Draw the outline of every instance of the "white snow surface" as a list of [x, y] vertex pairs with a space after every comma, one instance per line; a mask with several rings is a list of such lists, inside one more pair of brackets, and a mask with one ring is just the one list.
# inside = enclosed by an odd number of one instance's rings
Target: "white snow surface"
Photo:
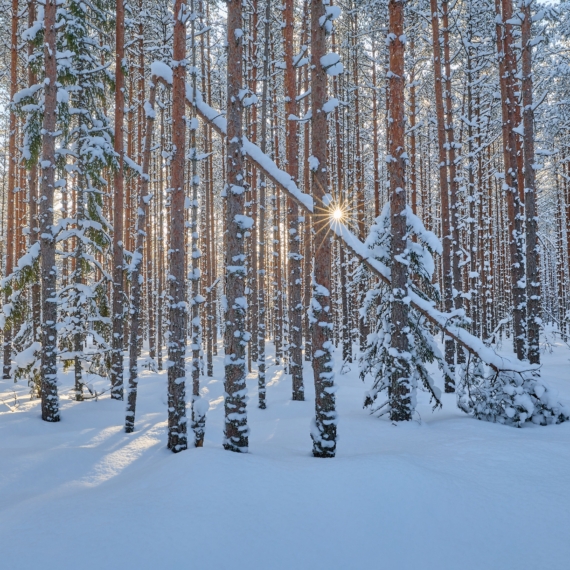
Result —
[[[204, 449], [191, 448], [176, 455], [166, 449], [166, 373], [141, 372], [135, 433], [128, 435], [123, 432], [124, 403], [110, 400], [107, 392], [98, 401], [72, 402], [72, 373], [60, 374], [62, 421], [54, 425], [41, 422], [39, 400], [28, 401], [25, 383], [15, 385], [20, 405], [14, 413], [13, 383], [0, 380], [0, 430], [0, 531], [3, 569], [160, 569], [172, 567], [211, 569], [337, 569], [394, 568], [400, 570], [511, 570], [567, 570], [570, 558], [570, 424], [517, 429], [475, 420], [457, 410], [454, 395], [443, 395], [443, 409], [432, 414], [425, 394], [420, 392], [417, 421], [397, 426], [372, 416], [362, 409], [363, 394], [370, 384], [360, 382], [356, 365], [341, 375], [340, 350], [335, 353], [339, 439], [336, 459], [316, 459], [311, 456], [310, 424], [315, 410], [311, 366], [305, 362], [306, 402], [291, 402], [291, 378], [273, 365], [272, 348], [268, 347], [267, 410], [257, 409], [257, 379], [248, 375], [250, 454], [236, 454], [223, 450], [223, 351], [220, 346], [213, 378], [203, 378], [202, 397], [209, 402]], [[570, 350], [561, 344], [544, 357], [543, 377], [570, 403], [570, 384], [567, 373]], [[108, 387], [105, 380], [92, 381], [97, 391]]]

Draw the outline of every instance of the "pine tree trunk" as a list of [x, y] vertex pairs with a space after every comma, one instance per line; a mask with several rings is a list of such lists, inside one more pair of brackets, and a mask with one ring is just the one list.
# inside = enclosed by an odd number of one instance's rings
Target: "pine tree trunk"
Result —
[[248, 452], [248, 433], [246, 403], [246, 386], [245, 351], [249, 336], [245, 329], [247, 303], [245, 293], [245, 281], [247, 274], [244, 243], [245, 239], [244, 233], [248, 228], [247, 218], [244, 214], [245, 204], [245, 184], [242, 143], [242, 114], [243, 108], [240, 92], [243, 88], [243, 54], [242, 5], [240, 0], [230, 0], [228, 4], [227, 21], [227, 63], [228, 67], [227, 80], [227, 128], [226, 147], [227, 151], [226, 222], [227, 241], [226, 248], [226, 309], [225, 318], [226, 326], [224, 338], [225, 350], [225, 415], [224, 448], [236, 452]]
[[[459, 311], [463, 306], [461, 269], [460, 265], [461, 257], [461, 245], [459, 228], [460, 224], [460, 219], [458, 205], [458, 186], [456, 162], [456, 146], [454, 134], [452, 90], [451, 89], [451, 63], [449, 43], [449, 7], [448, 0], [442, 0], [443, 43], [445, 72], [445, 101], [446, 123], [445, 127], [447, 136], [447, 159], [449, 179], [449, 219], [452, 243], [452, 260], [453, 292], [454, 308]], [[457, 363], [461, 364], [465, 362], [462, 346], [457, 345]], [[454, 387], [446, 385], [446, 391], [454, 391]]]
[[[302, 367], [302, 307], [301, 294], [302, 280], [301, 263], [303, 258], [300, 251], [299, 216], [298, 206], [292, 199], [287, 198], [287, 210], [289, 242], [288, 265], [289, 292], [288, 296], [289, 306], [289, 339], [290, 370], [292, 377], [292, 400], [304, 400], [304, 389]], [[297, 114], [297, 106], [296, 69], [293, 64], [294, 0], [285, 0], [284, 21], [285, 71], [285, 92], [286, 96], [285, 111], [286, 117]], [[287, 158], [287, 171], [296, 183], [298, 178], [298, 155], [299, 149], [297, 120], [287, 120], [286, 146]]]
[[[335, 408], [335, 394], [333, 362], [331, 299], [332, 283], [331, 275], [332, 255], [331, 240], [326, 223], [317, 224], [314, 242], [313, 297], [311, 301], [313, 366], [315, 389], [315, 421], [312, 427], [313, 453], [314, 457], [334, 457], [336, 449], [337, 414]], [[311, 104], [312, 118], [311, 149], [316, 167], [312, 169], [313, 194], [316, 200], [316, 212], [328, 216], [326, 210], [330, 197], [328, 190], [327, 148], [328, 128], [326, 113], [322, 110], [327, 98], [327, 75], [320, 59], [326, 55], [326, 38], [324, 26], [320, 25], [319, 21], [325, 14], [325, 7], [321, 0], [311, 0]]]
[[147, 217], [151, 196], [149, 192], [151, 148], [155, 116], [156, 88], [156, 78], [152, 76], [149, 91], [148, 107], [145, 107], [146, 113], [146, 125], [143, 154], [141, 180], [141, 187], [139, 199], [136, 232], [136, 242], [133, 256], [131, 278], [132, 283], [131, 290], [131, 320], [129, 350], [129, 381], [125, 427], [125, 432], [130, 433], [134, 431], [138, 382], [138, 349], [141, 315], [143, 270], [144, 264], [143, 257], [146, 235], [144, 229], [148, 226]]
[[524, 136], [524, 189], [526, 233], [526, 276], [528, 357], [531, 364], [538, 364], [540, 360], [540, 348], [539, 343], [541, 307], [541, 298], [539, 268], [539, 257], [537, 227], [538, 216], [536, 202], [534, 153], [534, 121], [531, 28], [532, 17], [531, 10], [532, 0], [526, 0], [523, 6], [522, 13], [524, 17], [522, 24], [522, 93]]
[[503, 130], [503, 151], [507, 202], [508, 232], [508, 242], [511, 265], [510, 270], [510, 277], [512, 292], [514, 344], [518, 360], [525, 359], [525, 290], [524, 286], [525, 266], [522, 245], [521, 206], [518, 183], [517, 140], [514, 130], [519, 123], [516, 119], [515, 107], [518, 105], [515, 93], [516, 89], [516, 58], [514, 52], [512, 29], [512, 24], [507, 23], [512, 17], [512, 0], [494, 0], [498, 18], [502, 19], [503, 24], [497, 24], [497, 47], [499, 55], [499, 66], [502, 106]]
[[[6, 246], [5, 279], [12, 274], [14, 261], [15, 227], [15, 191], [17, 171], [16, 152], [16, 113], [12, 110], [10, 111], [9, 126], [8, 170], [7, 209], [5, 242]], [[18, 69], [18, 0], [12, 0], [10, 60], [10, 101], [12, 101], [18, 89], [17, 73]], [[5, 326], [4, 331], [3, 360], [3, 379], [10, 379], [11, 373], [12, 343], [13, 327]], [[9, 304], [11, 291], [7, 289], [5, 302]]]
[[55, 143], [57, 100], [56, 26], [56, 0], [46, 0], [44, 11], [44, 60], [46, 80], [44, 84], [44, 112], [42, 130], [40, 205], [40, 248], [42, 295], [42, 341], [41, 374], [42, 420], [50, 422], [60, 421], [57, 383], [57, 319], [56, 284], [57, 274], [55, 258], [55, 240], [53, 234], [54, 213], [55, 159]]
[[391, 407], [390, 420], [395, 421], [411, 420], [412, 398], [410, 382], [410, 366], [406, 356], [408, 349], [407, 325], [408, 321], [408, 306], [406, 302], [408, 273], [405, 262], [406, 252], [406, 217], [404, 213], [406, 206], [405, 165], [405, 107], [404, 84], [405, 79], [404, 68], [404, 8], [401, 0], [389, 0], [389, 32], [391, 39], [389, 45], [389, 121], [388, 141], [390, 197], [390, 210], [392, 245], [391, 283], [393, 299], [391, 309], [391, 348], [396, 355], [394, 359], [394, 369], [391, 379], [390, 395]]
[[[38, 230], [38, 168], [37, 164], [33, 164], [30, 169], [29, 176], [29, 217], [30, 239], [30, 247], [38, 242], [39, 237]], [[33, 341], [40, 341], [41, 337], [41, 286], [39, 282], [34, 282], [31, 287], [32, 309], [32, 319]], [[36, 19], [36, 0], [30, 0], [28, 4], [28, 24], [31, 29]], [[31, 67], [28, 69], [28, 87], [37, 84], [37, 77]], [[28, 49], [28, 56], [33, 55], [35, 47], [30, 43]]]
[[[443, 83], [438, 12], [437, 0], [429, 0], [432, 14], [432, 39], [434, 63], [434, 84], [438, 141], [439, 177], [441, 208], [441, 230], [443, 250], [442, 255], [444, 309], [450, 313], [453, 309], [453, 281], [452, 258], [451, 212], [450, 208], [446, 145], [445, 110], [443, 98]], [[451, 338], [445, 338], [445, 358], [449, 371], [453, 374], [455, 362], [455, 343]], [[453, 377], [445, 375], [445, 392], [454, 392], [455, 381]]]
[[[257, 339], [258, 365], [258, 406], [261, 410], [266, 408], [266, 330], [267, 325], [266, 310], [266, 207], [266, 185], [265, 174], [261, 171], [259, 186], [259, 222], [258, 237], [259, 241], [258, 274], [258, 335]], [[268, 85], [269, 75], [269, 52], [270, 28], [271, 0], [267, 0], [265, 10], [264, 41], [262, 102], [261, 117], [260, 148], [262, 152], [266, 154], [267, 144]]]
[[[191, 283], [191, 337], [192, 363], [191, 367], [192, 375], [192, 428], [194, 432], [195, 447], [203, 447], [205, 424], [205, 411], [200, 400], [200, 383], [202, 339], [201, 308], [204, 299], [200, 293], [201, 282], [200, 267], [201, 253], [199, 247], [198, 206], [199, 208], [198, 195], [199, 180], [198, 173], [198, 155], [196, 134], [198, 127], [198, 121], [195, 115], [196, 106], [194, 102], [193, 109], [193, 115], [190, 126], [190, 144], [192, 176], [191, 227], [192, 269], [189, 275]], [[195, 23], [195, 19], [191, 17], [192, 61], [192, 96], [195, 103], [197, 95], [197, 69]], [[191, 11], [195, 15], [195, 0], [191, 0]]]
[[175, 0], [174, 10], [173, 59], [172, 116], [172, 136], [173, 152], [171, 166], [170, 234], [169, 263], [169, 301], [168, 374], [168, 448], [175, 452], [187, 449], [187, 426], [185, 392], [186, 316], [185, 273], [185, 151], [185, 103], [186, 87], [185, 83], [186, 35], [186, 14], [182, 0]]
[[114, 176], [113, 184], [114, 188], [113, 215], [113, 291], [112, 308], [113, 332], [110, 378], [111, 382], [111, 399], [123, 400], [123, 349], [124, 289], [123, 272], [124, 268], [123, 241], [124, 189], [124, 134], [123, 127], [125, 102], [124, 91], [125, 86], [123, 66], [123, 62], [125, 55], [124, 46], [125, 20], [124, 3], [119, 1], [116, 5], [116, 25], [115, 32], [116, 38], [115, 83], [115, 136], [114, 147], [118, 163]]

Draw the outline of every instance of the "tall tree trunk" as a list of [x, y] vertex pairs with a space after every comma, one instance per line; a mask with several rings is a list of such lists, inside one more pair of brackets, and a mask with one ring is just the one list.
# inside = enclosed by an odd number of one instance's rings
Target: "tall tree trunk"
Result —
[[[6, 246], [5, 277], [9, 277], [13, 273], [14, 256], [15, 234], [15, 192], [17, 171], [16, 150], [16, 116], [15, 111], [10, 109], [9, 128], [8, 169], [7, 210], [5, 242]], [[17, 73], [18, 69], [18, 0], [12, 0], [10, 60], [10, 101], [12, 102], [18, 89]], [[12, 345], [13, 327], [5, 326], [4, 331], [3, 362], [3, 379], [9, 379], [11, 370]], [[9, 304], [11, 291], [9, 287], [6, 294], [5, 302]]]
[[[259, 223], [258, 234], [259, 238], [258, 277], [258, 336], [257, 340], [258, 348], [258, 408], [266, 409], [266, 351], [265, 347], [266, 337], [266, 299], [265, 295], [266, 281], [266, 185], [265, 174], [261, 171], [259, 186]], [[266, 153], [267, 145], [267, 122], [268, 100], [269, 56], [271, 0], [267, 0], [265, 9], [264, 30], [263, 77], [260, 146], [261, 152]]]
[[116, 4], [116, 26], [115, 30], [116, 42], [115, 81], [115, 136], [114, 147], [118, 163], [114, 176], [113, 184], [114, 188], [113, 217], [113, 294], [112, 305], [113, 333], [110, 377], [111, 383], [111, 399], [123, 400], [123, 355], [124, 331], [123, 327], [124, 311], [124, 281], [123, 272], [124, 268], [123, 241], [124, 189], [124, 133], [123, 129], [125, 101], [124, 92], [125, 86], [123, 66], [125, 54], [124, 48], [125, 20], [125, 10], [123, 1], [118, 0]]
[[195, 114], [197, 94], [197, 69], [195, 22], [196, 11], [195, 4], [196, 0], [191, 0], [191, 11], [193, 15], [191, 19], [192, 63], [192, 79], [193, 115], [190, 125], [190, 146], [192, 175], [191, 228], [192, 233], [191, 246], [192, 269], [189, 276], [192, 289], [191, 310], [192, 390], [192, 428], [194, 432], [195, 447], [203, 447], [205, 424], [205, 411], [200, 395], [201, 349], [202, 344], [201, 305], [204, 299], [200, 293], [201, 280], [200, 269], [201, 252], [199, 248], [198, 203], [198, 188], [199, 184], [198, 169], [198, 154], [196, 133], [198, 128], [198, 120]]
[[185, 105], [186, 87], [185, 82], [186, 60], [186, 28], [185, 23], [188, 15], [182, 0], [175, 0], [174, 9], [173, 59], [172, 118], [172, 140], [173, 148], [171, 168], [169, 279], [170, 291], [168, 354], [169, 364], [168, 373], [168, 448], [175, 452], [187, 449], [187, 426], [185, 392], [186, 316], [186, 281], [184, 272], [185, 262], [185, 135]]
[[[446, 142], [445, 110], [443, 98], [443, 84], [438, 9], [437, 0], [430, 0], [430, 6], [432, 14], [432, 35], [434, 70], [434, 83], [437, 126], [438, 148], [441, 219], [441, 230], [443, 250], [442, 255], [444, 308], [446, 312], [451, 312], [453, 308], [453, 281], [452, 258], [451, 212], [450, 207], [447, 161]], [[455, 360], [455, 342], [450, 338], [445, 338], [445, 359], [451, 374], [454, 370]], [[454, 392], [455, 381], [453, 377], [445, 375], [445, 392]]]
[[[445, 74], [445, 101], [446, 123], [449, 183], [449, 216], [452, 244], [451, 250], [452, 258], [453, 296], [455, 309], [460, 310], [463, 306], [461, 268], [460, 263], [461, 247], [459, 227], [460, 223], [458, 204], [458, 185], [456, 161], [456, 144], [454, 133], [453, 106], [451, 82], [451, 64], [449, 40], [449, 5], [448, 0], [442, 0], [442, 7], [443, 39]], [[457, 344], [457, 361], [460, 365], [465, 361], [463, 349]], [[446, 386], [446, 391], [453, 391], [450, 386]]]
[[511, 20], [512, 16], [512, 0], [495, 0], [497, 18], [497, 43], [502, 105], [503, 133], [503, 150], [507, 203], [508, 229], [508, 239], [510, 259], [510, 276], [512, 292], [513, 314], [513, 326], [515, 350], [518, 360], [523, 360], [525, 356], [525, 289], [524, 285], [525, 267], [522, 243], [521, 206], [518, 184], [517, 136], [513, 129], [519, 124], [516, 120], [516, 108], [518, 104], [516, 96], [516, 59], [514, 51]]
[[[38, 168], [37, 164], [33, 164], [30, 169], [29, 176], [29, 217], [30, 239], [30, 247], [38, 242], [39, 237], [38, 230]], [[33, 337], [34, 341], [40, 341], [41, 337], [41, 286], [39, 282], [34, 282], [31, 287], [32, 307], [32, 321]], [[28, 3], [28, 22], [30, 29], [36, 20], [36, 0], [30, 0]], [[28, 72], [28, 83], [29, 87], [37, 83], [37, 77], [30, 65]], [[30, 43], [28, 49], [28, 56], [32, 57], [35, 47]]]
[[[331, 299], [332, 283], [331, 275], [332, 255], [331, 239], [325, 222], [317, 226], [314, 241], [313, 297], [311, 301], [313, 366], [315, 389], [315, 421], [311, 431], [313, 442], [313, 456], [318, 457], [334, 457], [336, 449], [337, 415], [335, 405], [333, 359]], [[321, 60], [326, 54], [326, 36], [325, 27], [318, 21], [325, 16], [325, 7], [321, 0], [311, 0], [311, 84], [312, 128], [311, 134], [313, 195], [316, 199], [316, 211], [327, 217], [330, 198], [328, 191], [327, 146], [328, 132], [327, 118], [322, 106], [327, 102], [327, 74]]]
[[142, 297], [142, 276], [144, 264], [143, 255], [146, 235], [144, 229], [148, 226], [147, 217], [151, 196], [149, 192], [151, 149], [155, 116], [156, 88], [156, 78], [152, 76], [149, 91], [148, 106], [145, 106], [146, 120], [141, 179], [141, 188], [139, 198], [136, 231], [136, 242], [133, 254], [131, 278], [132, 283], [131, 290], [131, 321], [129, 351], [129, 381], [125, 427], [127, 433], [134, 431], [138, 382], [138, 341], [139, 343]]
[[[288, 268], [289, 290], [288, 298], [289, 304], [289, 335], [290, 369], [292, 377], [292, 400], [304, 400], [304, 389], [302, 367], [302, 310], [301, 293], [302, 281], [301, 262], [303, 258], [300, 251], [299, 216], [298, 205], [288, 197], [287, 202], [288, 234], [289, 238]], [[285, 115], [289, 117], [297, 114], [297, 107], [296, 68], [293, 61], [294, 55], [293, 51], [294, 43], [293, 35], [294, 27], [294, 0], [285, 0], [284, 21], [285, 26], [283, 31], [285, 52], [285, 92], [286, 96]], [[296, 183], [298, 178], [298, 154], [299, 150], [298, 137], [298, 124], [296, 120], [287, 120], [286, 148], [287, 156], [287, 170]]]
[[390, 390], [391, 409], [390, 420], [395, 421], [411, 420], [412, 397], [409, 377], [411, 373], [406, 355], [408, 348], [407, 324], [408, 320], [408, 306], [406, 302], [408, 274], [406, 262], [406, 218], [404, 214], [406, 207], [405, 162], [405, 140], [404, 49], [404, 8], [402, 0], [390, 0], [388, 5], [389, 13], [389, 117], [388, 144], [389, 166], [390, 210], [392, 245], [391, 283], [393, 299], [391, 309], [391, 347], [395, 355], [395, 368], [392, 374]]
[[536, 201], [534, 154], [534, 121], [531, 28], [532, 19], [531, 8], [532, 0], [525, 0], [523, 4], [522, 13], [524, 17], [522, 24], [522, 90], [524, 141], [524, 191], [526, 234], [526, 286], [527, 308], [528, 357], [531, 364], [538, 364], [540, 360], [540, 349], [539, 344], [541, 305], [541, 300], [537, 227], [538, 215]]
[[248, 433], [246, 403], [246, 372], [245, 351], [249, 336], [245, 329], [247, 304], [245, 293], [245, 282], [247, 274], [244, 243], [245, 239], [244, 233], [250, 229], [250, 218], [244, 215], [245, 203], [245, 180], [243, 162], [242, 137], [242, 116], [243, 106], [240, 92], [243, 88], [243, 51], [242, 8], [241, 0], [230, 0], [228, 4], [227, 21], [227, 40], [228, 44], [227, 57], [227, 128], [226, 147], [227, 151], [226, 218], [227, 245], [226, 250], [226, 311], [225, 318], [226, 326], [224, 338], [225, 344], [225, 415], [224, 448], [236, 452], [248, 452]]
[[44, 112], [42, 130], [40, 207], [40, 247], [42, 294], [42, 337], [41, 376], [42, 420], [50, 422], [60, 421], [57, 383], [57, 317], [56, 284], [57, 274], [55, 258], [55, 239], [53, 233], [54, 212], [55, 160], [55, 150], [57, 95], [56, 28], [56, 0], [46, 0], [44, 11], [44, 60], [45, 70], [44, 95]]

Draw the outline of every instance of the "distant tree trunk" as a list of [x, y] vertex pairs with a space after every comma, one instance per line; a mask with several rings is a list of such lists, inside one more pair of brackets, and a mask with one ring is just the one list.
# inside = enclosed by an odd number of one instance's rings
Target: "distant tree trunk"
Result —
[[[304, 389], [302, 367], [302, 310], [301, 293], [302, 281], [301, 262], [303, 258], [300, 251], [299, 216], [298, 205], [288, 197], [287, 203], [288, 217], [289, 251], [288, 257], [289, 261], [288, 273], [289, 285], [289, 326], [290, 370], [292, 377], [292, 400], [304, 400]], [[285, 70], [286, 117], [297, 114], [297, 108], [296, 68], [293, 60], [294, 0], [285, 0], [284, 21]], [[287, 120], [286, 150], [287, 154], [287, 171], [297, 183], [298, 175], [298, 155], [299, 149], [297, 120]]]
[[113, 332], [110, 378], [111, 382], [111, 399], [123, 400], [123, 348], [124, 292], [123, 273], [124, 269], [123, 240], [124, 190], [124, 134], [123, 130], [125, 99], [124, 94], [125, 84], [123, 67], [125, 55], [124, 46], [125, 20], [125, 10], [123, 2], [119, 0], [116, 4], [116, 26], [115, 30], [116, 42], [115, 79], [115, 136], [114, 147], [118, 162], [113, 181], [114, 190], [113, 215], [113, 289], [112, 310]]
[[40, 205], [40, 243], [42, 298], [42, 335], [41, 376], [42, 420], [50, 422], [60, 421], [57, 383], [57, 327], [56, 279], [57, 275], [55, 256], [55, 240], [53, 235], [55, 170], [55, 145], [57, 98], [56, 26], [56, 0], [47, 0], [44, 9], [44, 62], [45, 68], [44, 99], [44, 111], [42, 129]]
[[[190, 125], [190, 145], [192, 176], [191, 220], [190, 222], [192, 234], [191, 239], [192, 254], [191, 252], [192, 267], [189, 277], [192, 289], [191, 310], [192, 390], [192, 428], [194, 432], [194, 442], [196, 447], [203, 447], [205, 424], [205, 412], [200, 399], [200, 383], [202, 339], [201, 308], [204, 299], [200, 293], [201, 282], [200, 267], [201, 253], [199, 247], [198, 207], [199, 209], [198, 194], [199, 181], [198, 172], [198, 157], [196, 133], [198, 128], [198, 120], [195, 115], [197, 92], [197, 69], [195, 22], [195, 18], [191, 17], [192, 63], [192, 79], [193, 115]], [[195, 0], [191, 0], [191, 12], [195, 16]]]
[[[265, 350], [267, 320], [266, 315], [266, 208], [266, 182], [264, 173], [260, 173], [259, 194], [259, 223], [258, 234], [259, 238], [258, 285], [258, 328], [257, 349], [258, 355], [258, 408], [266, 409], [266, 348]], [[265, 154], [267, 147], [267, 118], [268, 96], [269, 62], [269, 48], [271, 0], [267, 0], [265, 14], [264, 36], [263, 77], [260, 144], [261, 151]]]
[[[443, 250], [442, 255], [444, 309], [450, 313], [453, 309], [453, 284], [451, 220], [452, 214], [450, 208], [446, 144], [445, 108], [443, 98], [443, 83], [438, 10], [437, 0], [430, 0], [430, 7], [432, 15], [432, 37], [434, 68], [434, 84], [438, 143], [439, 177], [441, 208], [441, 230]], [[455, 362], [455, 342], [450, 338], [445, 339], [445, 359], [451, 373], [453, 373]], [[445, 375], [445, 392], [454, 392], [455, 378]]]
[[185, 392], [186, 316], [185, 241], [185, 122], [186, 86], [185, 82], [186, 58], [186, 11], [182, 0], [175, 0], [174, 11], [173, 60], [172, 117], [172, 139], [173, 149], [171, 167], [170, 237], [169, 260], [170, 308], [169, 312], [170, 320], [168, 343], [168, 433], [168, 448], [175, 452], [187, 449], [187, 426]]
[[497, 46], [499, 57], [499, 68], [502, 104], [503, 132], [503, 148], [505, 179], [508, 189], [506, 193], [507, 199], [508, 237], [510, 260], [510, 276], [512, 292], [514, 345], [517, 358], [521, 360], [525, 359], [525, 289], [524, 285], [525, 265], [522, 244], [521, 204], [519, 195], [518, 180], [517, 138], [513, 129], [519, 124], [516, 120], [515, 108], [519, 105], [515, 94], [516, 86], [516, 58], [514, 51], [511, 20], [512, 16], [512, 0], [495, 0], [497, 15], [502, 24], [497, 23]]
[[149, 192], [151, 148], [155, 116], [156, 88], [156, 78], [152, 76], [150, 85], [148, 107], [145, 107], [146, 115], [146, 127], [144, 143], [141, 179], [141, 189], [139, 197], [135, 248], [133, 255], [131, 278], [132, 283], [131, 290], [131, 321], [129, 351], [129, 381], [125, 427], [127, 433], [134, 431], [138, 383], [138, 341], [140, 333], [140, 324], [142, 297], [142, 277], [144, 265], [143, 256], [145, 241], [145, 232], [143, 228], [147, 227], [147, 213], [151, 196]]
[[540, 348], [539, 344], [541, 307], [541, 297], [539, 267], [539, 258], [537, 228], [538, 215], [536, 203], [534, 152], [534, 121], [531, 28], [532, 19], [531, 8], [532, 0], [525, 0], [523, 4], [522, 13], [524, 17], [522, 24], [522, 93], [524, 136], [524, 189], [526, 232], [526, 274], [528, 357], [531, 364], [538, 364], [540, 360]]
[[246, 403], [246, 374], [245, 351], [249, 336], [245, 329], [247, 303], [245, 293], [245, 281], [247, 272], [244, 243], [245, 239], [244, 232], [250, 228], [249, 219], [244, 215], [245, 199], [245, 184], [242, 143], [242, 115], [243, 107], [240, 93], [243, 87], [243, 52], [242, 7], [241, 0], [230, 0], [228, 4], [227, 27], [227, 40], [228, 44], [227, 57], [227, 129], [226, 146], [227, 150], [226, 219], [227, 244], [226, 255], [225, 374], [225, 417], [224, 448], [236, 452], [248, 452], [248, 433]]
[[391, 269], [393, 298], [391, 310], [391, 346], [395, 354], [395, 368], [392, 374], [390, 391], [391, 409], [390, 420], [395, 421], [405, 421], [411, 419], [410, 365], [405, 355], [409, 349], [407, 332], [408, 316], [408, 306], [406, 302], [408, 273], [404, 258], [406, 257], [406, 218], [404, 214], [406, 207], [405, 162], [405, 105], [404, 84], [405, 80], [404, 69], [404, 8], [402, 0], [389, 0], [389, 7], [389, 101], [389, 120], [388, 142], [390, 197], [390, 209], [392, 244], [392, 265]]
[[[251, 246], [250, 291], [250, 312], [252, 341], [249, 346], [249, 354], [254, 362], [258, 362], [259, 313], [258, 268], [259, 261], [258, 254], [259, 236], [258, 223], [259, 215], [257, 177], [257, 170], [253, 164], [251, 170], [251, 215], [255, 222], [252, 228], [250, 242]], [[253, 93], [257, 93], [258, 73], [260, 63], [258, 37], [259, 5], [258, 0], [253, 1], [250, 23], [251, 29], [251, 71], [250, 88]], [[250, 136], [252, 142], [257, 145], [257, 124], [258, 120], [257, 105], [251, 105]]]
[[378, 97], [377, 90], [376, 67], [376, 51], [375, 42], [373, 42], [372, 51], [372, 85], [373, 89], [372, 96], [372, 112], [373, 134], [373, 152], [374, 156], [373, 160], [374, 174], [374, 213], [376, 219], [380, 214], [380, 183], [379, 160], [378, 124]]
[[[459, 310], [463, 308], [462, 284], [460, 260], [461, 262], [461, 242], [459, 229], [460, 223], [458, 204], [458, 185], [456, 159], [456, 147], [460, 146], [455, 142], [453, 112], [453, 106], [451, 82], [451, 62], [449, 42], [449, 5], [448, 0], [442, 0], [443, 41], [445, 73], [445, 102], [447, 145], [449, 184], [449, 213], [452, 244], [452, 265], [454, 309]], [[465, 362], [463, 348], [457, 344], [457, 361], [459, 365]], [[454, 391], [451, 386], [446, 386], [446, 391]]]
[[[332, 284], [331, 273], [332, 258], [331, 237], [328, 231], [328, 221], [326, 217], [316, 228], [314, 243], [313, 297], [311, 301], [313, 366], [315, 389], [315, 420], [311, 432], [313, 443], [313, 456], [318, 457], [334, 457], [336, 449], [337, 416], [335, 406], [333, 361], [331, 298]], [[326, 54], [326, 38], [325, 27], [318, 21], [325, 16], [325, 7], [321, 0], [311, 0], [311, 88], [312, 120], [311, 147], [314, 165], [312, 169], [313, 194], [316, 199], [316, 211], [326, 216], [330, 196], [328, 192], [327, 148], [328, 128], [326, 114], [323, 110], [323, 106], [327, 100], [327, 75], [321, 60]]]
[[[29, 217], [30, 239], [30, 245], [37, 243], [39, 238], [38, 227], [38, 168], [37, 164], [33, 164], [30, 169], [29, 178]], [[33, 341], [41, 341], [41, 286], [39, 282], [34, 282], [31, 287]], [[36, 19], [36, 0], [30, 0], [28, 4], [28, 24], [31, 29]], [[30, 66], [28, 73], [28, 85], [31, 86], [37, 84], [37, 77]], [[28, 56], [33, 55], [35, 47], [30, 43], [28, 49]]]
[[[6, 246], [5, 277], [9, 277], [13, 273], [15, 234], [15, 191], [17, 171], [16, 146], [16, 116], [15, 111], [10, 109], [9, 128], [8, 169], [7, 210], [5, 242]], [[17, 73], [18, 69], [18, 0], [12, 0], [10, 60], [10, 101], [12, 102], [18, 89]], [[5, 326], [4, 331], [3, 362], [3, 379], [9, 379], [11, 370], [12, 346], [13, 327]], [[10, 303], [10, 290], [6, 291], [5, 303]]]

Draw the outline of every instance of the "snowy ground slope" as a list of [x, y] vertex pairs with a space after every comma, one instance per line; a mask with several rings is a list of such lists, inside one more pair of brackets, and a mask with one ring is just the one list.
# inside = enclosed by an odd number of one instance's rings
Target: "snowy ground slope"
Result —
[[[309, 425], [314, 407], [310, 368], [306, 366], [307, 402], [290, 402], [290, 379], [275, 367], [269, 367], [268, 410], [257, 410], [256, 379], [250, 380], [250, 455], [238, 455], [222, 450], [223, 389], [221, 360], [218, 356], [214, 379], [204, 379], [210, 401], [205, 446], [175, 455], [166, 450], [166, 374], [141, 374], [136, 433], [127, 436], [122, 429], [124, 406], [107, 398], [78, 404], [62, 397], [62, 422], [50, 426], [39, 419], [39, 402], [25, 399], [26, 387], [18, 387], [22, 398], [16, 413], [0, 402], [0, 568], [12, 569], [160, 569], [168, 567], [210, 569], [439, 569], [563, 570], [570, 568], [570, 425], [518, 429], [478, 422], [457, 411], [453, 396], [445, 396], [443, 410], [433, 414], [421, 395], [420, 422], [396, 426], [368, 415], [361, 407], [365, 388], [356, 371], [337, 376], [340, 442], [336, 459], [312, 459]], [[559, 347], [545, 358], [544, 375], [570, 404], [569, 349]], [[62, 394], [71, 387], [71, 376], [62, 374]], [[13, 385], [0, 381], [0, 392], [5, 396]]]

